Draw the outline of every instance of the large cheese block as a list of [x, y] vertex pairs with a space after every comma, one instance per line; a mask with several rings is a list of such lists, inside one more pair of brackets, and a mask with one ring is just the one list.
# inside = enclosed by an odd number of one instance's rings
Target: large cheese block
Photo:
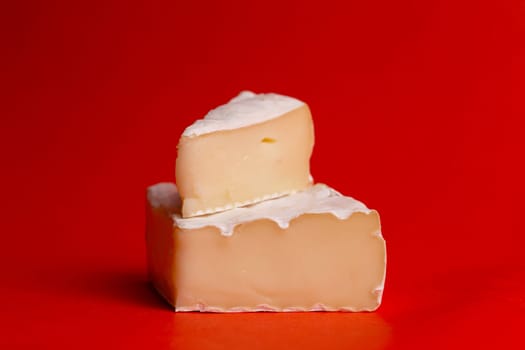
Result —
[[294, 98], [276, 94], [255, 94], [251, 92], [243, 92], [228, 103], [211, 111], [202, 119], [197, 121], [186, 129], [179, 141], [176, 165], [176, 180], [182, 201], [182, 217], [190, 217], [213, 213], [251, 204], [289, 194], [307, 188], [311, 183], [309, 160], [311, 156], [314, 142], [313, 124], [309, 108], [305, 103]]
[[325, 185], [317, 184], [304, 191], [251, 206], [196, 218], [181, 218], [181, 200], [174, 184], [162, 183], [148, 188], [147, 251], [150, 276], [156, 289], [178, 311], [238, 312], [245, 311], [373, 311], [380, 305], [385, 278], [386, 258], [385, 242], [381, 234], [378, 213], [352, 198], [343, 196]]

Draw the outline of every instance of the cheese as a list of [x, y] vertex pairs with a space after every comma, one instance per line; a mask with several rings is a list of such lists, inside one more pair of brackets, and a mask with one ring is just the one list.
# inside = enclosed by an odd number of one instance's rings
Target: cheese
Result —
[[244, 206], [279, 197], [302, 190], [310, 186], [312, 182], [309, 163], [314, 143], [314, 135], [313, 124], [309, 108], [305, 103], [293, 98], [276, 94], [256, 94], [249, 92], [244, 92], [228, 103], [209, 112], [204, 119], [198, 120], [184, 131], [178, 145], [178, 154], [176, 164], [176, 179], [182, 202], [182, 217], [190, 217], [204, 215]]
[[319, 184], [298, 193], [246, 207], [197, 218], [183, 218], [180, 213], [182, 204], [174, 184], [164, 183], [148, 188], [147, 251], [150, 276], [156, 288], [177, 311], [239, 312], [244, 311], [373, 311], [381, 304], [386, 265], [386, 246], [380, 230], [379, 216], [376, 211], [368, 209], [363, 203], [342, 195], [327, 186]]

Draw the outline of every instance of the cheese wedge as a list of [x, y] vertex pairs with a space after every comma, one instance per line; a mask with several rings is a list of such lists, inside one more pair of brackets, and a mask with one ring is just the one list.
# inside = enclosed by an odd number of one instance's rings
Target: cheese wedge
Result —
[[378, 214], [358, 201], [341, 195], [327, 186], [318, 184], [295, 194], [224, 212], [195, 218], [182, 218], [180, 214], [181, 202], [174, 183], [162, 183], [148, 188], [147, 251], [150, 277], [159, 293], [178, 311], [234, 312], [249, 311], [373, 311], [380, 305], [385, 278], [386, 260], [385, 242], [381, 234]]
[[297, 99], [276, 94], [255, 94], [251, 92], [243, 92], [228, 103], [213, 110], [185, 130], [178, 144], [178, 154], [176, 164], [176, 179], [182, 202], [182, 217], [190, 217], [213, 213], [251, 204], [289, 194], [306, 188], [311, 185], [310, 167], [309, 163], [314, 143], [314, 134], [312, 118], [308, 106]]

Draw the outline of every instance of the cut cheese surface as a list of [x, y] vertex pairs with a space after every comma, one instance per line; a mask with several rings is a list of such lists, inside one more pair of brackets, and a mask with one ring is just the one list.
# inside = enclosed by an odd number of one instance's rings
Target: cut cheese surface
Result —
[[179, 192], [182, 199], [181, 217], [190, 217], [204, 215], [244, 206], [303, 190], [311, 185], [310, 167], [309, 163], [314, 143], [314, 135], [313, 124], [309, 108], [305, 103], [293, 98], [276, 94], [256, 94], [245, 92], [226, 104], [210, 111], [205, 118], [197, 121], [186, 129], [179, 142], [176, 166], [176, 176]]
[[386, 247], [381, 233], [378, 214], [352, 198], [343, 196], [326, 186], [317, 185], [298, 193], [251, 206], [244, 212], [237, 212], [234, 217], [219, 213], [200, 218], [181, 218], [181, 202], [174, 184], [163, 183], [148, 188], [147, 249], [150, 275], [156, 288], [177, 311], [239, 312], [244, 311], [373, 311], [380, 305], [384, 283], [386, 264]]

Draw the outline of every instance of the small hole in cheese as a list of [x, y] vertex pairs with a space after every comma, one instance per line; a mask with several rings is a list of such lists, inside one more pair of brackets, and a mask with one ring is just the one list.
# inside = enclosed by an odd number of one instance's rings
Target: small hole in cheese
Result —
[[276, 141], [276, 139], [268, 137], [264, 137], [261, 141], [263, 143], [275, 143]]

